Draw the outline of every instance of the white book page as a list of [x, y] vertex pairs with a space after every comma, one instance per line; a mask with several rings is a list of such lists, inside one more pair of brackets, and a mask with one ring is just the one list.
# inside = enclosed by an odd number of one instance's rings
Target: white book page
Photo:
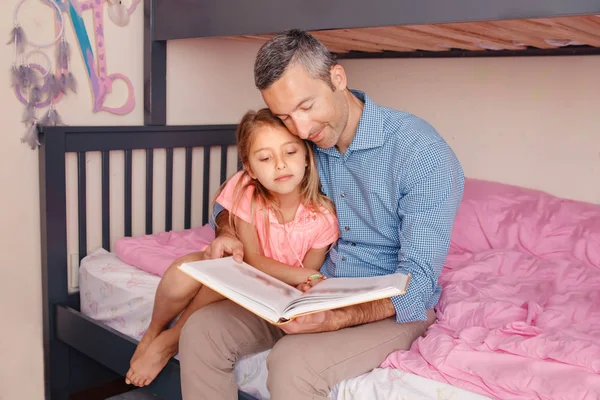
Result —
[[261, 304], [277, 313], [277, 318], [268, 318], [277, 322], [284, 308], [296, 298], [302, 295], [301, 291], [262, 272], [245, 263], [238, 263], [231, 257], [186, 263], [180, 266], [181, 270], [216, 291], [244, 306], [249, 306], [253, 303]]
[[362, 278], [332, 278], [324, 280], [308, 291], [304, 293], [302, 297], [292, 301], [285, 310], [284, 316], [287, 318], [296, 314], [345, 306], [404, 294], [408, 286], [410, 279], [409, 275], [396, 273], [388, 275]]

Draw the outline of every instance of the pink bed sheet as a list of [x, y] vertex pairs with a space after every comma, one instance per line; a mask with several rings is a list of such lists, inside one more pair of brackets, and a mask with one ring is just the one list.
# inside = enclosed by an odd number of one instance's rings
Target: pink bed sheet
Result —
[[181, 256], [194, 252], [204, 250], [215, 237], [215, 233], [212, 227], [208, 224], [200, 227], [181, 231], [165, 232], [135, 237], [127, 237], [117, 240], [115, 244], [115, 252], [120, 259], [128, 264], [155, 275], [162, 276], [174, 260]]
[[397, 351], [388, 356], [381, 366], [401, 369], [498, 399], [548, 399], [557, 400], [600, 399], [600, 205], [560, 199], [538, 191], [483, 181], [467, 179], [462, 205], [457, 216], [447, 263], [440, 277], [443, 293], [436, 309], [438, 320], [408, 351]]

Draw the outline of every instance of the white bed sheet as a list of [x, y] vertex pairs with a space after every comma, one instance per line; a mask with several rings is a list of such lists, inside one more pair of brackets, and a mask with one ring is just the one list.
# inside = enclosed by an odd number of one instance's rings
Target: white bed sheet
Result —
[[[79, 283], [82, 312], [94, 319], [100, 321], [122, 333], [138, 340], [142, 337], [150, 321], [155, 294], [160, 278], [123, 262], [115, 254], [99, 248], [83, 259], [80, 266]], [[472, 400], [485, 400], [489, 398], [453, 386], [394, 369], [376, 369], [368, 373], [339, 383], [329, 395], [332, 400], [420, 399], [443, 400], [457, 399]], [[269, 350], [240, 359], [234, 369], [237, 384], [240, 389], [260, 399], [269, 399], [269, 394], [266, 385], [267, 372], [266, 361]]]

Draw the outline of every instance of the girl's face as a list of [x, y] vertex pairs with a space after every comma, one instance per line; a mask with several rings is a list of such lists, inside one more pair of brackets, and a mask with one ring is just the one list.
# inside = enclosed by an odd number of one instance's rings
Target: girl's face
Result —
[[308, 165], [305, 145], [299, 138], [291, 134], [285, 127], [269, 126], [264, 125], [257, 128], [253, 135], [248, 155], [248, 171], [251, 177], [258, 180], [264, 187], [274, 194], [285, 195], [295, 192], [299, 193], [300, 185]]

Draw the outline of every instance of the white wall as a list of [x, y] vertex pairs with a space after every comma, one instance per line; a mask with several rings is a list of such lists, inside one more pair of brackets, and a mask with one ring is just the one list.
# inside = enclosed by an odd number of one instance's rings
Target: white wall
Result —
[[[9, 71], [14, 58], [14, 47], [0, 45], [0, 54], [6, 73], [0, 75], [0, 106], [3, 131], [0, 139], [3, 155], [0, 159], [0, 184], [2, 188], [0, 218], [5, 228], [0, 231], [0, 262], [4, 278], [0, 280], [0, 314], [3, 324], [0, 334], [0, 353], [3, 359], [0, 369], [0, 400], [25, 399], [40, 399], [44, 397], [42, 329], [42, 305], [40, 251], [38, 154], [19, 142], [25, 126], [20, 122], [23, 108], [10, 88]], [[168, 46], [169, 124], [235, 123], [248, 108], [259, 106], [261, 101], [251, 79], [252, 63], [257, 46], [222, 40], [175, 41]], [[140, 7], [133, 15], [128, 27], [118, 28], [110, 23], [105, 11], [105, 40], [108, 73], [119, 72], [129, 77], [134, 85], [136, 106], [131, 114], [123, 116], [92, 112], [92, 96], [82, 59], [70, 24], [66, 25], [67, 39], [72, 45], [72, 67], [78, 80], [78, 93], [64, 98], [56, 107], [67, 125], [143, 125], [143, 14]], [[42, 42], [53, 36], [52, 11], [41, 3], [25, 2], [19, 14], [20, 20], [31, 40]], [[88, 157], [88, 179], [89, 191], [88, 216], [93, 215], [100, 205], [92, 196], [99, 193], [99, 180], [91, 178], [99, 168], [99, 157], [95, 154]], [[0, 30], [8, 35], [12, 27], [13, 8], [17, 0], [0, 1]], [[142, 233], [143, 206], [143, 187], [134, 188], [134, 232]], [[118, 82], [107, 99], [107, 105], [117, 106], [125, 96], [125, 86]], [[100, 236], [92, 232], [100, 225], [98, 219], [90, 218], [89, 223], [88, 249], [92, 249], [100, 244]], [[71, 195], [76, 193], [74, 157], [67, 157], [68, 176], [67, 189]], [[111, 206], [118, 210], [120, 196], [118, 178], [111, 187]], [[111, 176], [118, 176], [123, 154], [111, 154]], [[134, 176], [144, 167], [143, 154], [134, 154]], [[183, 174], [175, 176], [175, 206], [183, 201], [177, 193]], [[91, 14], [84, 15], [90, 39], [94, 41]], [[76, 231], [69, 230], [70, 251], [76, 252]], [[176, 149], [174, 172], [183, 171], [181, 160]], [[120, 227], [115, 223], [111, 228], [112, 242], [119, 236]], [[155, 196], [155, 209], [160, 210], [165, 196]], [[157, 210], [155, 227], [159, 230], [164, 219]], [[69, 210], [71, 228], [77, 215], [75, 208]], [[155, 182], [159, 192], [161, 171], [155, 170]], [[155, 165], [164, 160], [164, 154], [156, 152]], [[235, 158], [230, 157], [229, 169], [235, 168]], [[175, 209], [174, 220], [184, 212]], [[195, 158], [195, 166], [201, 165], [201, 158]], [[112, 212], [111, 218], [119, 217], [119, 212]], [[199, 223], [197, 213], [194, 218], [195, 226]], [[174, 229], [182, 226], [174, 221]]]
[[376, 102], [416, 114], [432, 123], [455, 150], [468, 176], [514, 184], [544, 190], [558, 196], [591, 202], [600, 204], [600, 56], [440, 59], [348, 60], [342, 62], [349, 76], [349, 87], [365, 90]]
[[[495, 59], [344, 61], [352, 87], [364, 89], [378, 102], [416, 113], [433, 123], [449, 141], [460, 157], [468, 175], [540, 188], [567, 197], [600, 203], [600, 146], [598, 105], [600, 101], [600, 57]], [[0, 353], [3, 357], [0, 373], [0, 399], [43, 399], [43, 373], [38, 170], [38, 154], [19, 142], [23, 129], [20, 119], [22, 108], [11, 91], [7, 74], [0, 74], [0, 104], [3, 131], [0, 140], [4, 155], [0, 159], [0, 182], [2, 189], [0, 219], [5, 227], [0, 234], [0, 258], [4, 278], [0, 280], [0, 315], [4, 324], [0, 334]], [[171, 42], [168, 48], [168, 123], [175, 124], [236, 123], [247, 109], [262, 106], [262, 100], [252, 84], [252, 63], [258, 46], [231, 41], [214, 39]], [[105, 16], [108, 71], [122, 73], [133, 80], [138, 105], [130, 115], [122, 116], [91, 112], [91, 94], [78, 49], [74, 51], [73, 68], [79, 80], [78, 95], [65, 98], [57, 107], [67, 125], [135, 125], [143, 123], [143, 101], [142, 12], [137, 10], [127, 28], [120, 29], [110, 24]], [[47, 8], [26, 1], [23, 23], [33, 40], [46, 38], [53, 33]], [[16, 0], [0, 2], [0, 31], [8, 33], [12, 28], [12, 11]], [[14, 54], [11, 46], [1, 46], [0, 53], [6, 72], [10, 69]], [[123, 96], [123, 86], [116, 85], [109, 104], [117, 104]], [[73, 43], [72, 28], [67, 24], [67, 38]], [[98, 162], [91, 158], [90, 169]], [[144, 198], [134, 195], [137, 204]], [[86, 23], [92, 23], [87, 14]]]

